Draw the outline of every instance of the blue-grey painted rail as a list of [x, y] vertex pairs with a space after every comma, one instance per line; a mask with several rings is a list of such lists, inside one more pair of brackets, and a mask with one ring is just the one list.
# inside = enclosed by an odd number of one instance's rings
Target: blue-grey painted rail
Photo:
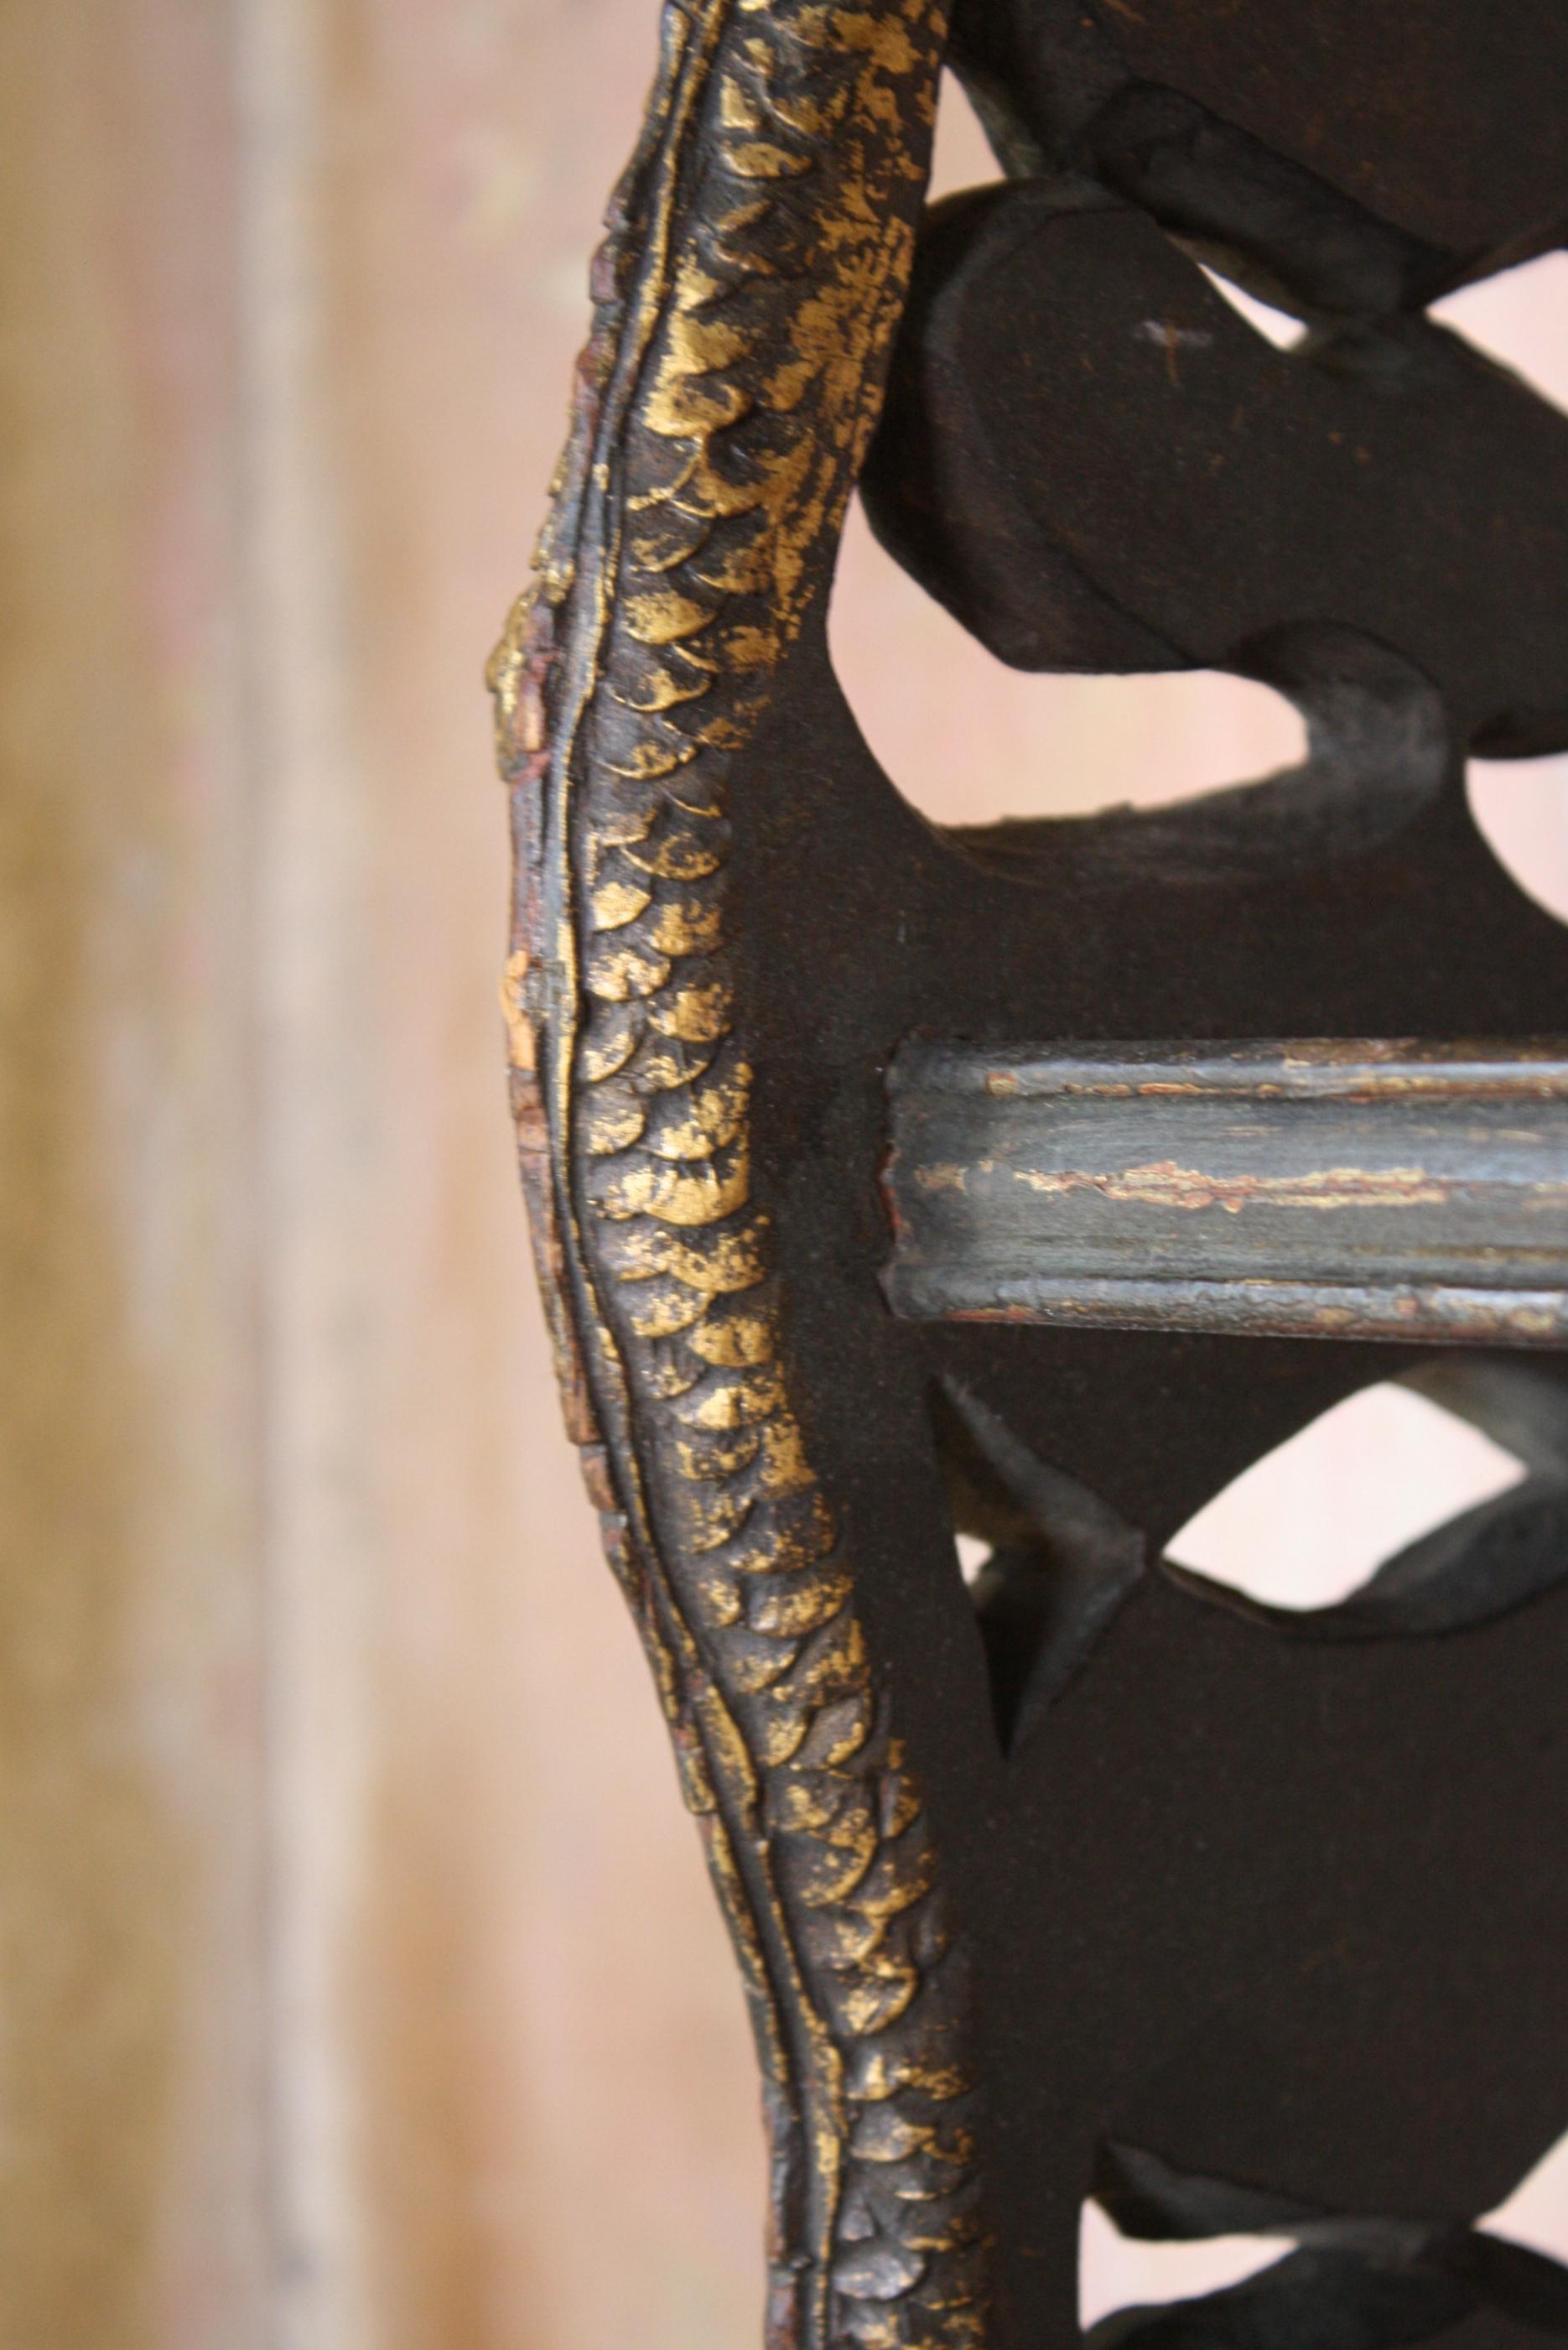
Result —
[[906, 1046], [889, 1074], [891, 1146], [884, 1180], [896, 1237], [885, 1287], [898, 1315], [1526, 1346], [1568, 1339], [1568, 1043], [1435, 1045], [1354, 1039], [999, 1048], [952, 1043]]

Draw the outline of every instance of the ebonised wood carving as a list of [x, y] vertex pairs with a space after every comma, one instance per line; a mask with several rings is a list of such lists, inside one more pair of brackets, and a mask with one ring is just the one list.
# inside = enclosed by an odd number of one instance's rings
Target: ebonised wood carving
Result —
[[[1182, 2237], [1261, 2228], [1294, 2249], [1234, 2293], [1106, 2321], [1106, 2342], [1359, 2350], [1429, 2338], [1490, 2350], [1568, 2329], [1568, 2277], [1475, 2227], [1568, 2126], [1568, 1387], [1562, 1366], [1568, 935], [1501, 872], [1468, 813], [1464, 760], [1568, 749], [1568, 421], [1426, 316], [1438, 294], [1559, 243], [1568, 226], [1568, 12], [1546, 0], [960, 0], [950, 26], [940, 0], [668, 0], [659, 77], [594, 272], [595, 320], [537, 570], [492, 665], [515, 825], [515, 926], [505, 993], [523, 1167], [571, 1429], [651, 1664], [753, 2004], [774, 2155], [768, 2338], [774, 2350], [1035, 2350], [1075, 2341], [1078, 2218], [1093, 2194], [1132, 2232]], [[1305, 712], [1311, 754], [1300, 771], [1158, 813], [940, 833], [907, 806], [861, 741], [828, 662], [825, 610], [843, 514], [857, 483], [885, 544], [988, 646], [1018, 665], [1119, 671], [1213, 665], [1269, 680]], [[1287, 1621], [1163, 1560], [1175, 1531], [1239, 1471], [1339, 1399], [1388, 1377], [1443, 1398], [1526, 1461], [1522, 1485], [1392, 1562], [1342, 1608]], [[981, 107], [1005, 178], [926, 213], [923, 186], [944, 54]], [[1200, 260], [1302, 317], [1294, 349], [1266, 346], [1214, 292]], [[918, 1178], [1004, 1157], [1042, 1178], [1012, 1226], [986, 1191]], [[1066, 1067], [1100, 1104], [1064, 1136], [1037, 1120]], [[955, 1531], [991, 1546], [972, 1594], [957, 1570]]]

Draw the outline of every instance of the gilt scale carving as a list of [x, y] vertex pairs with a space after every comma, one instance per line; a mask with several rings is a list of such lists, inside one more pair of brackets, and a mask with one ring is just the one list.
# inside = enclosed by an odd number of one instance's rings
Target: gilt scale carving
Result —
[[[812, 1465], [780, 1343], [778, 1275], [751, 1166], [751, 1072], [726, 957], [727, 767], [752, 737], [844, 511], [874, 418], [877, 370], [899, 312], [933, 112], [940, 14], [716, 5], [667, 13], [663, 75], [598, 267], [601, 305], [559, 506], [540, 554], [541, 590], [521, 607], [493, 669], [508, 757], [522, 754], [521, 941], [512, 969], [521, 1085], [560, 1156], [533, 1190], [572, 1269], [585, 1419], [610, 1440], [597, 1454], [607, 1534], [649, 1648], [747, 1979], [770, 2091], [775, 2169], [773, 2327], [780, 2340], [964, 2344], [978, 2338], [982, 2303], [960, 2033], [964, 1981], [945, 1926], [919, 1789], [870, 1668], [839, 1529]], [[547, 759], [554, 793], [536, 842], [535, 789]], [[806, 214], [780, 197], [809, 180]]]

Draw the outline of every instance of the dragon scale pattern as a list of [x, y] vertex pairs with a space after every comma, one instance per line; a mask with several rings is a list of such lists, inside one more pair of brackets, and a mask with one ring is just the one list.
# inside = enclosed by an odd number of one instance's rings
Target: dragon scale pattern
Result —
[[826, 570], [875, 416], [910, 265], [944, 26], [933, 0], [669, 0], [659, 83], [595, 271], [598, 310], [534, 586], [515, 610], [493, 666], [503, 753], [516, 804], [518, 913], [506, 997], [524, 1158], [548, 1291], [570, 1284], [576, 1328], [556, 1308], [564, 1383], [613, 1559], [645, 1638], [749, 1986], [774, 2145], [769, 2337], [777, 2349], [971, 2350], [985, 2332], [984, 2255], [963, 2063], [964, 1964], [945, 1931], [938, 1864], [919, 1795], [866, 1650], [849, 1565], [781, 1364], [782, 1286], [749, 1153], [753, 1076], [725, 944], [728, 790]]

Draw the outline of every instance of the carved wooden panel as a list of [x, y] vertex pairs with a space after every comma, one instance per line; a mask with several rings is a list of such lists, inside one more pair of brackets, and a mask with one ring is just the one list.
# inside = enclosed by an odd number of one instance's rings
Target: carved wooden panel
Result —
[[[555, 508], [493, 672], [516, 814], [516, 922], [507, 993], [523, 1164], [567, 1403], [614, 1565], [642, 1631], [753, 2003], [774, 2152], [770, 2341], [939, 2350], [1075, 2340], [1078, 2220], [1085, 2196], [1150, 2236], [1269, 2230], [1296, 2249], [1236, 2293], [1109, 2321], [1116, 2339], [1354, 2349], [1447, 2335], [1474, 2350], [1568, 2327], [1568, 2282], [1554, 2264], [1474, 2228], [1568, 2126], [1565, 1384], [1549, 1341], [1560, 1327], [1563, 932], [1497, 868], [1468, 814], [1463, 762], [1568, 747], [1568, 423], [1425, 315], [1438, 293], [1556, 242], [1568, 212], [1565, 20], [1547, 5], [1360, 6], [970, 0], [950, 41], [1010, 178], [921, 213], [945, 17], [931, 0], [671, 0], [645, 135], [617, 195]], [[1219, 665], [1271, 681], [1305, 713], [1311, 754], [1299, 772], [1159, 813], [940, 833], [909, 809], [859, 739], [827, 660], [825, 609], [838, 531], [857, 481], [883, 541], [989, 647], [1018, 666], [1119, 671]], [[1529, 1471], [1506, 1497], [1401, 1555], [1339, 1608], [1288, 1621], [1164, 1560], [1166, 1544], [1228, 1480], [1336, 1400], [1385, 1376], [1422, 1383], [1509, 1445]], [[996, 1246], [1059, 1247], [1098, 1289], [1094, 1327], [977, 1320]], [[1046, 1178], [1017, 1240], [981, 1192], [901, 1178], [1012, 1153]], [[1199, 259], [1303, 317], [1302, 343], [1275, 351], [1216, 294]], [[1068, 1056], [1096, 1070], [1102, 1107], [1043, 1146], [1039, 1106]], [[1014, 1072], [928, 1159], [909, 1119], [950, 1116], [953, 1072]], [[1286, 1315], [1169, 1309], [1218, 1265], [1231, 1301], [1261, 1280], [1302, 1293]], [[1330, 1231], [1318, 1176], [1372, 1168], [1419, 1194], [1412, 1229], [1365, 1182]], [[1105, 1113], [1152, 1055], [1199, 1091]], [[1224, 1059], [1251, 1073], [1251, 1135], [1209, 1107]], [[1130, 1170], [1196, 1174], [1201, 1196], [1112, 1197]], [[914, 1259], [939, 1243], [979, 1284], [920, 1291]], [[1334, 1083], [1280, 1085], [1298, 1038]], [[1096, 1247], [1139, 1261], [1117, 1307]], [[1373, 1298], [1325, 1336], [1325, 1290]], [[956, 1534], [990, 1550], [971, 1590], [958, 1570]], [[1232, 1203], [1282, 1180], [1266, 1220]]]

